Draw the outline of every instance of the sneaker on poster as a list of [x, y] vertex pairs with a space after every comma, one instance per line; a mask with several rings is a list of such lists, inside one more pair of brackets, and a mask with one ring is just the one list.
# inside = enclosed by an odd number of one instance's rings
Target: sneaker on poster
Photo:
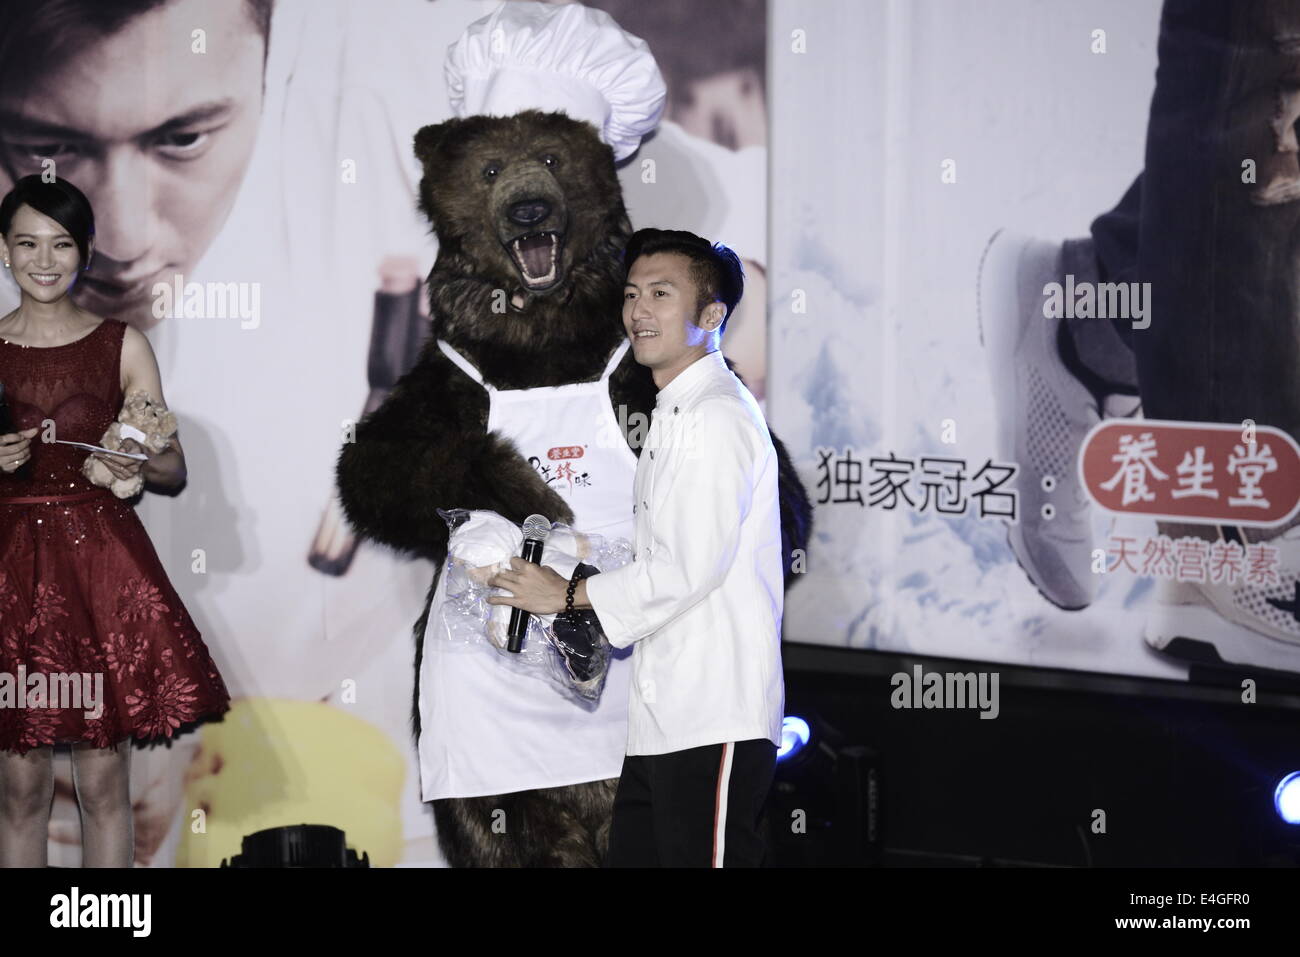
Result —
[[[1023, 570], [1046, 599], [1066, 610], [1079, 610], [1091, 604], [1097, 587], [1092, 565], [1091, 507], [1077, 475], [1076, 461], [1085, 436], [1102, 414], [1091, 391], [1067, 370], [1056, 345], [1063, 319], [1044, 316], [1044, 286], [1050, 282], [1064, 283], [1061, 245], [1000, 230], [991, 238], [980, 262], [978, 308], [981, 338], [989, 364], [997, 426], [998, 460], [1018, 463], [1019, 521], [1008, 525], [1008, 541]], [[1096, 276], [1076, 276], [1076, 281], [1096, 281]]]
[[1179, 657], [1204, 662], [1208, 659], [1183, 643], [1195, 642], [1212, 647], [1221, 661], [1234, 665], [1300, 672], [1300, 526], [1295, 526], [1279, 537], [1263, 543], [1277, 549], [1277, 582], [1265, 585], [1241, 582], [1214, 584], [1160, 580], [1144, 632], [1145, 641], [1154, 649]]

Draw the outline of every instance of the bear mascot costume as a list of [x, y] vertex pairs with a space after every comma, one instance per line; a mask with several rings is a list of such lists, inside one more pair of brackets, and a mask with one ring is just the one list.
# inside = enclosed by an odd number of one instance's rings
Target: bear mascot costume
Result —
[[[616, 651], [598, 708], [590, 712], [532, 677], [512, 680], [508, 671], [467, 655], [439, 657], [424, 635], [448, 550], [449, 526], [439, 509], [484, 510], [520, 525], [533, 513], [586, 532], [631, 538], [633, 477], [641, 443], [636, 424], [649, 421], [657, 390], [649, 370], [635, 363], [622, 322], [623, 250], [632, 233], [615, 168], [657, 124], [664, 97], [663, 82], [644, 42], [621, 31], [606, 14], [582, 6], [514, 2], [474, 24], [448, 53], [449, 91], [457, 118], [418, 130], [413, 145], [423, 168], [418, 204], [438, 237], [438, 256], [427, 283], [433, 335], [381, 406], [362, 419], [338, 458], [337, 477], [342, 510], [358, 535], [433, 562], [436, 570], [423, 616], [415, 625], [417, 673], [439, 679], [436, 692], [417, 681], [415, 722], [421, 757], [422, 798], [432, 802], [441, 849], [451, 866], [599, 866], [604, 855], [625, 745], [630, 660]], [[812, 509], [785, 448], [773, 437], [780, 464], [781, 525], [787, 588], [791, 581], [792, 551], [806, 547]], [[617, 443], [597, 441], [597, 425], [616, 429]], [[517, 110], [520, 101], [552, 108]], [[555, 448], [576, 460], [556, 463]]]

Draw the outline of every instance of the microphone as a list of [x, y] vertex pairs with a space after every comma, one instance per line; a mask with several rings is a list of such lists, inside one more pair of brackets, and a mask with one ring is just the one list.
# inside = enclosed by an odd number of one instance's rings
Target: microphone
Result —
[[5, 393], [5, 388], [2, 382], [0, 382], [0, 434], [10, 434], [17, 431], [15, 424], [10, 413]]
[[[544, 545], [551, 531], [551, 524], [547, 518], [539, 514], [534, 514], [527, 517], [523, 524], [523, 543], [521, 557], [526, 561], [540, 565]], [[520, 654], [531, 614], [517, 607], [512, 609], [508, 633], [508, 651]]]
[[[17, 426], [12, 416], [6, 396], [6, 390], [4, 384], [0, 382], [0, 435], [9, 434], [18, 432]], [[14, 470], [10, 475], [22, 473], [26, 474], [28, 463]]]
[[[5, 436], [18, 431], [18, 424], [13, 419], [13, 412], [9, 412], [9, 399], [4, 386], [4, 382], [0, 382], [0, 436]], [[26, 476], [32, 460], [28, 459], [8, 474]]]

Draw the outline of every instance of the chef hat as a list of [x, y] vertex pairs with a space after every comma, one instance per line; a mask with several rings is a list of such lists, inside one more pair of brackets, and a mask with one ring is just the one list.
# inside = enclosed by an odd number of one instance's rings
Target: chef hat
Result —
[[654, 130], [663, 111], [667, 88], [646, 42], [622, 30], [607, 13], [578, 4], [555, 5], [525, 0], [510, 0], [490, 15], [474, 22], [449, 49], [444, 73], [453, 115], [512, 115], [523, 110], [562, 111], [575, 119], [592, 123], [619, 161], [635, 152], [642, 137]]

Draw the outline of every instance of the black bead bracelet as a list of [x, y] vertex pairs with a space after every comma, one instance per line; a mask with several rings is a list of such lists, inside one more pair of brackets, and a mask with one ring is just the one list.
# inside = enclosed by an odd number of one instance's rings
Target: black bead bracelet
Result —
[[572, 574], [567, 587], [566, 596], [565, 615], [571, 615], [574, 610], [573, 606], [575, 590], [578, 582], [586, 577], [582, 564], [580, 562], [575, 568]]

